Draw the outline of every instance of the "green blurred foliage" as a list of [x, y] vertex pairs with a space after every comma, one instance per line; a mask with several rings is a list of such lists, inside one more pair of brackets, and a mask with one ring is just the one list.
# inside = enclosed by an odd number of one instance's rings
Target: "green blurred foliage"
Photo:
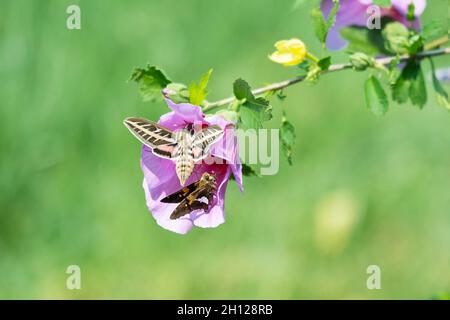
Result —
[[[163, 67], [175, 82], [189, 83], [210, 68], [215, 68], [209, 87], [209, 101], [231, 95], [233, 81], [241, 76], [254, 86], [291, 77], [294, 71], [272, 63], [267, 58], [275, 41], [298, 36], [319, 56], [322, 49], [315, 39], [310, 17], [310, 2], [294, 5], [294, 1], [193, 1], [104, 1], [100, 0], [46, 1], [2, 0], [0, 4], [0, 149], [0, 298], [358, 298], [429, 298], [441, 292], [448, 292], [450, 285], [450, 114], [430, 99], [423, 111], [393, 104], [384, 119], [377, 118], [364, 107], [364, 74], [351, 72], [327, 75], [315, 86], [300, 84], [285, 91], [288, 97], [282, 102], [274, 102], [273, 127], [281, 122], [281, 103], [296, 131], [292, 167], [283, 158], [279, 175], [245, 179], [243, 195], [232, 182], [226, 197], [227, 223], [216, 229], [196, 229], [184, 237], [158, 227], [146, 208], [139, 165], [140, 145], [121, 124], [126, 115], [156, 119], [168, 110], [163, 103], [142, 103], [135, 84], [126, 82], [133, 68], [150, 63]], [[78, 264], [82, 271], [82, 290], [68, 291], [65, 286], [67, 265]], [[379, 265], [382, 272], [382, 290], [366, 290], [366, 267], [373, 264]], [[66, 29], [66, 6], [76, 3], [81, 6], [82, 30]], [[423, 20], [428, 21], [447, 14], [446, 1], [430, 1]], [[430, 70], [427, 65], [424, 69], [427, 86], [431, 90]], [[341, 221], [338, 227], [326, 223], [327, 217]], [[445, 66], [445, 58], [438, 58], [435, 67]], [[342, 191], [345, 195], [345, 200], [334, 200]]]

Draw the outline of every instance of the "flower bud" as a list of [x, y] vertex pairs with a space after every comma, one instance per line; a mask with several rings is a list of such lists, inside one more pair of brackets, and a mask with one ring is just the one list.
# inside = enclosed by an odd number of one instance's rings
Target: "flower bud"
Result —
[[356, 52], [350, 56], [350, 62], [354, 70], [361, 71], [363, 71], [370, 67], [373, 67], [375, 62], [374, 59], [361, 52]]

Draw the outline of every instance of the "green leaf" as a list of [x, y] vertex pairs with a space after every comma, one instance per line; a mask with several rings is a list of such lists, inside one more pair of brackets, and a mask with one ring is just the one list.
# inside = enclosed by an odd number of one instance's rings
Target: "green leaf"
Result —
[[130, 80], [135, 81], [138, 85], [140, 94], [141, 94], [143, 101], [154, 101], [163, 97], [161, 92], [171, 81], [162, 71], [154, 66], [148, 65], [145, 69], [139, 68], [135, 68], [131, 76]]
[[319, 8], [321, 7], [314, 7], [311, 12], [311, 17], [313, 21], [313, 25], [315, 34], [317, 38], [321, 43], [325, 43], [326, 38], [327, 34], [326, 26], [321, 9]]
[[396, 82], [396, 80], [399, 75], [398, 64], [399, 66], [400, 61], [400, 57], [401, 56], [397, 55], [391, 61], [388, 66], [388, 70], [389, 72], [388, 76], [389, 84], [392, 85]]
[[436, 76], [435, 71], [434, 63], [433, 63], [432, 59], [429, 59], [431, 64], [432, 72], [432, 78], [433, 86], [436, 96], [437, 103], [441, 106], [447, 108], [450, 112], [450, 103], [449, 98], [447, 93]]
[[248, 106], [242, 105], [239, 111], [239, 115], [240, 123], [241, 127], [245, 129], [258, 129], [262, 128], [262, 118], [259, 113], [259, 112], [247, 107]]
[[417, 106], [420, 108], [424, 108], [422, 107], [426, 104], [427, 98], [427, 94], [425, 81], [423, 73], [421, 69], [420, 65], [419, 63], [415, 74], [412, 80], [411, 85], [409, 89], [409, 97], [411, 101], [412, 104]]
[[269, 101], [262, 97], [258, 97], [253, 101], [248, 101], [243, 105], [245, 105], [261, 113], [261, 117], [263, 121], [268, 121], [272, 119], [272, 107], [269, 103]]
[[372, 36], [370, 36], [368, 28], [352, 27], [348, 27], [346, 28], [342, 28], [340, 31], [341, 36], [349, 42], [347, 50], [351, 52], [362, 52], [367, 54], [372, 55], [376, 54], [380, 52], [379, 44], [374, 43]]
[[414, 55], [415, 54], [421, 50], [423, 46], [424, 39], [421, 35], [417, 34], [415, 34], [410, 36], [409, 41], [408, 52], [410, 55]]
[[398, 77], [392, 87], [392, 96], [393, 100], [399, 103], [404, 103], [408, 100], [409, 94], [410, 80], [404, 76], [402, 76], [403, 72], [398, 76]]
[[[334, 2], [334, 4], [328, 16], [325, 24], [326, 26], [326, 33], [328, 34], [329, 29], [335, 24], [336, 16], [339, 9], [340, 5], [338, 0], [333, 0]], [[326, 40], [326, 36], [325, 34], [325, 38]]]
[[201, 105], [205, 99], [207, 95], [207, 93], [206, 88], [209, 81], [210, 76], [213, 70], [214, 69], [209, 69], [208, 72], [203, 75], [200, 80], [198, 84], [198, 86], [194, 81], [189, 87], [189, 99], [191, 104], [196, 105]]
[[337, 12], [339, 9], [339, 1], [334, 1], [334, 4], [326, 20], [324, 19], [322, 11], [320, 7], [314, 7], [311, 12], [311, 16], [313, 23], [315, 34], [319, 41], [323, 44], [325, 43], [329, 29], [334, 25], [336, 17]]
[[240, 120], [241, 124], [244, 129], [259, 129], [263, 127], [263, 122], [270, 120], [272, 117], [272, 107], [268, 103], [268, 101], [261, 97], [254, 100], [248, 100], [240, 107], [239, 112]]
[[242, 163], [242, 174], [245, 176], [255, 176], [260, 177], [261, 175], [250, 165]]
[[240, 124], [243, 128], [248, 129], [258, 129], [262, 128], [262, 123], [271, 119], [272, 117], [272, 108], [269, 104], [269, 101], [262, 97], [257, 98], [252, 94], [250, 85], [243, 79], [237, 79], [233, 85], [233, 91], [236, 98], [241, 101], [240, 103], [242, 104], [239, 109], [239, 114]]
[[412, 80], [415, 76], [417, 64], [414, 61], [410, 60], [403, 69], [399, 76], [397, 78], [395, 82], [392, 87], [392, 96], [393, 100], [399, 103], [404, 103], [408, 101], [409, 95], [409, 89], [411, 85]]
[[427, 95], [424, 77], [420, 65], [420, 63], [414, 60], [410, 60], [403, 69], [402, 71], [393, 85], [392, 89], [392, 93], [393, 99], [399, 103], [404, 103], [409, 99], [413, 105], [418, 105], [421, 109], [425, 104], [427, 99]]
[[240, 100], [247, 99], [253, 99], [254, 97], [251, 91], [251, 89], [248, 83], [244, 80], [240, 78], [236, 80], [235, 81], [233, 85], [233, 91], [236, 98], [236, 99]]
[[321, 59], [317, 62], [317, 64], [320, 68], [323, 71], [327, 71], [331, 64], [331, 58], [332, 57], [328, 56]]
[[280, 130], [280, 139], [284, 153], [287, 159], [289, 164], [292, 165], [292, 154], [296, 136], [294, 126], [289, 122], [284, 114], [283, 116], [282, 123]]
[[383, 116], [388, 110], [388, 99], [386, 94], [378, 79], [374, 75], [370, 75], [368, 79], [365, 82], [365, 98], [367, 107], [377, 116]]

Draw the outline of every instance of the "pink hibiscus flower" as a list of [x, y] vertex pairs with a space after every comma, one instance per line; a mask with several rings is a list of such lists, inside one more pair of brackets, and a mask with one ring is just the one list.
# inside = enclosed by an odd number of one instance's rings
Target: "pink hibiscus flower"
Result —
[[[339, 10], [336, 16], [336, 21], [334, 26], [329, 31], [326, 41], [326, 46], [331, 50], [339, 50], [343, 48], [347, 45], [347, 41], [341, 37], [339, 30], [342, 28], [352, 26], [366, 26], [367, 20], [367, 8], [373, 4], [371, 0], [341, 0]], [[406, 18], [408, 11], [408, 7], [412, 2], [414, 5], [414, 14], [416, 18], [420, 17], [426, 6], [426, 0], [391, 0], [391, 7], [385, 8], [381, 8], [381, 17], [386, 16], [402, 23], [407, 27], [417, 29], [420, 27], [420, 22], [418, 18], [413, 22], [409, 22]], [[321, 0], [321, 8], [324, 15], [326, 18], [328, 16], [333, 6], [333, 0]]]
[[199, 180], [202, 174], [206, 172], [215, 174], [217, 186], [217, 192], [209, 206], [208, 210], [199, 209], [175, 220], [170, 219], [170, 215], [178, 204], [164, 203], [159, 200], [183, 188], [182, 187], [176, 174], [174, 161], [155, 156], [150, 148], [144, 145], [142, 149], [141, 167], [144, 174], [144, 180], [143, 185], [148, 208], [158, 224], [165, 229], [182, 234], [189, 232], [195, 226], [205, 228], [214, 228], [225, 222], [225, 214], [224, 201], [227, 184], [232, 173], [240, 189], [242, 192], [242, 167], [239, 161], [236, 135], [234, 133], [234, 124], [217, 115], [205, 116], [202, 112], [200, 107], [186, 103], [176, 104], [166, 97], [166, 103], [172, 111], [160, 117], [159, 123], [171, 130], [176, 130], [184, 128], [191, 124], [204, 126], [217, 125], [224, 129], [224, 135], [211, 148], [209, 157], [196, 164], [193, 172], [186, 182], [186, 186]]

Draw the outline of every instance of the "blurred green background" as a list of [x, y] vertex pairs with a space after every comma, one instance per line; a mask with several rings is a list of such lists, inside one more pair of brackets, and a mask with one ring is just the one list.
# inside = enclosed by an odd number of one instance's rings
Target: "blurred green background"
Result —
[[[0, 5], [0, 149], [0, 298], [150, 298], [271, 298], [275, 299], [296, 298], [428, 298], [450, 290], [450, 114], [436, 105], [430, 85], [428, 103], [424, 110], [392, 104], [387, 115], [380, 120], [365, 109], [362, 84], [366, 74], [347, 71], [326, 76], [315, 86], [300, 84], [287, 90], [288, 99], [282, 104], [298, 131], [292, 167], [282, 158], [279, 175], [245, 179], [243, 195], [232, 182], [226, 196], [227, 223], [215, 229], [196, 229], [183, 237], [158, 227], [146, 207], [141, 183], [140, 146], [121, 123], [125, 116], [141, 116], [156, 119], [168, 110], [163, 103], [142, 103], [135, 84], [126, 82], [133, 67], [150, 63], [160, 66], [177, 82], [191, 83], [212, 66], [214, 71], [210, 84], [210, 101], [229, 96], [232, 82], [240, 76], [256, 86], [294, 76], [294, 70], [276, 65], [267, 59], [275, 41], [296, 36], [304, 40], [312, 51], [320, 55], [320, 48], [314, 38], [309, 16], [310, 2], [292, 11], [294, 1], [208, 1], [204, 0], [176, 1], [104, 1], [41, 1], [1, 0]], [[80, 265], [82, 274], [82, 290], [66, 290], [66, 267], [73, 264]], [[66, 29], [66, 7], [77, 3], [81, 8], [82, 30]], [[447, 1], [429, 1], [429, 6], [423, 17], [424, 21], [447, 17]], [[380, 265], [382, 290], [367, 290], [366, 270], [369, 265]], [[273, 126], [280, 121], [280, 102], [273, 100], [276, 113]], [[436, 58], [437, 67], [448, 66], [448, 58]], [[344, 61], [345, 55], [337, 53], [335, 61]], [[424, 63], [429, 85], [429, 63]]]

